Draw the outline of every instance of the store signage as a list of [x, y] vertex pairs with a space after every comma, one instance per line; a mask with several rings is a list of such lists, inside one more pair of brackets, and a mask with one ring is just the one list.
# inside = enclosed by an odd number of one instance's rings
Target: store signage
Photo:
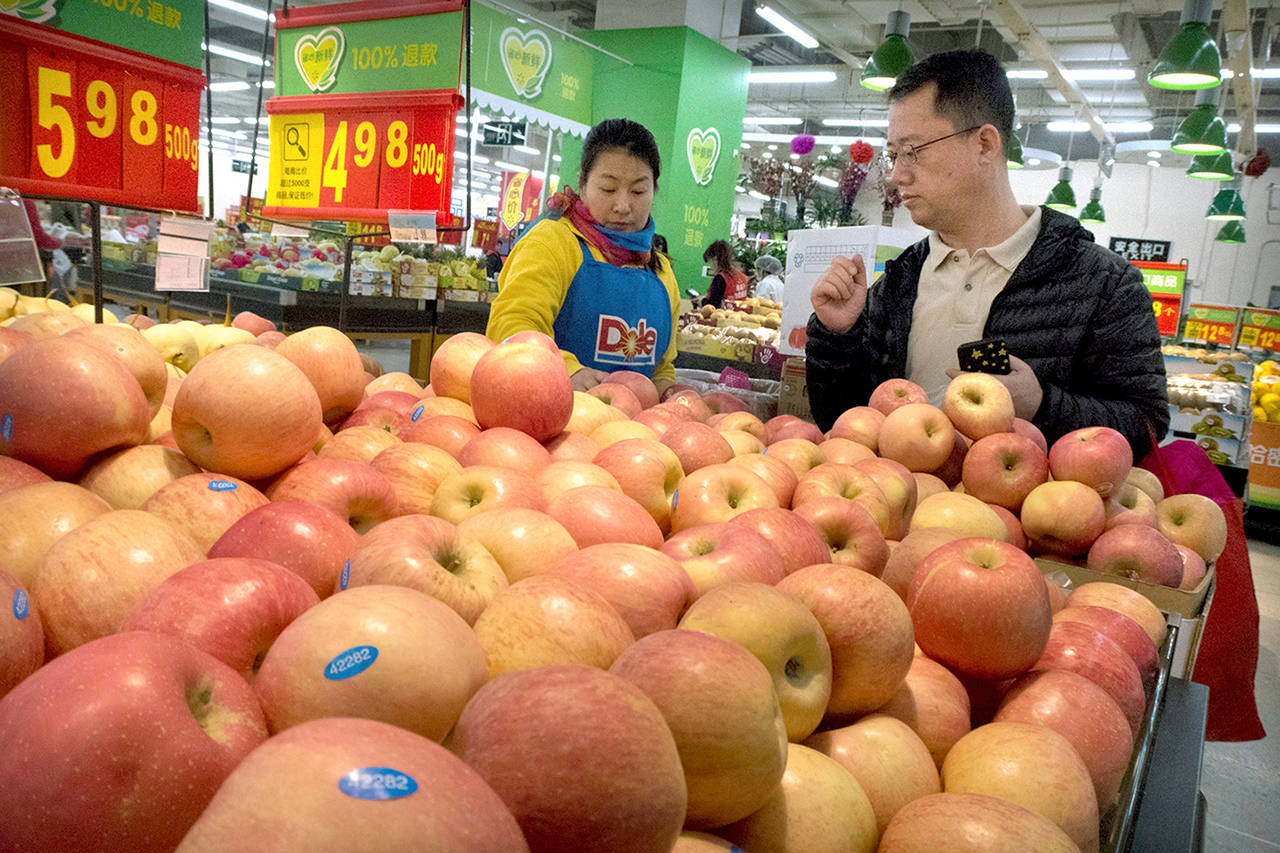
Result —
[[251, 171], [255, 174], [258, 172], [256, 164], [252, 161], [248, 160], [232, 160], [231, 167], [233, 172], [238, 173], [242, 173], [249, 174]]
[[483, 144], [489, 146], [499, 146], [522, 145], [526, 143], [527, 124], [522, 121], [495, 121], [485, 123], [482, 129], [483, 139]]
[[204, 14], [202, 0], [0, 0], [0, 14], [5, 15], [199, 69], [203, 67]]
[[1255, 420], [1252, 425], [1250, 439], [1248, 443], [1249, 459], [1248, 483], [1250, 505], [1263, 506], [1274, 509], [1280, 509], [1280, 424], [1270, 423]]
[[1185, 283], [1186, 265], [1138, 261], [1133, 263], [1141, 272], [1144, 284], [1152, 295], [1153, 307], [1159, 332], [1163, 336], [1173, 336], [1177, 334]]
[[521, 223], [531, 221], [538, 215], [543, 181], [527, 172], [504, 172], [500, 191], [501, 207], [499, 215], [499, 236], [504, 236]]
[[712, 127], [705, 130], [692, 128], [687, 135], [686, 146], [688, 161], [695, 183], [703, 187], [711, 183], [721, 148], [721, 139], [719, 131]]
[[1280, 352], [1280, 311], [1268, 310], [1247, 307], [1243, 309], [1238, 346], [1254, 348], [1271, 352]]
[[1198, 341], [1229, 346], [1233, 343], [1240, 313], [1240, 309], [1234, 306], [1202, 305], [1189, 306], [1187, 318], [1183, 333], [1184, 340]]
[[495, 251], [498, 233], [498, 220], [475, 219], [473, 223], [472, 246], [481, 249], [486, 252]]
[[542, 86], [552, 62], [552, 46], [546, 33], [539, 29], [524, 31], [516, 27], [508, 27], [499, 36], [499, 47], [502, 63], [512, 87], [520, 97], [531, 100], [541, 94]]
[[1114, 252], [1131, 261], [1145, 261], [1168, 262], [1172, 241], [1167, 241], [1120, 237], [1112, 237], [1109, 241], [1109, 248]]
[[28, 193], [94, 198], [109, 203], [192, 211], [197, 209], [200, 98], [204, 85], [204, 76], [191, 68], [24, 21], [9, 15], [0, 15], [0, 56], [4, 57], [0, 88], [0, 183]]

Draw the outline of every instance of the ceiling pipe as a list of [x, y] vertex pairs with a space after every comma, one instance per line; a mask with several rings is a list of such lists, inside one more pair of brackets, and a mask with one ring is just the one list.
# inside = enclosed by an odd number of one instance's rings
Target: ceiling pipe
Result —
[[1223, 0], [1222, 22], [1227, 50], [1227, 63], [1234, 75], [1231, 81], [1234, 95], [1235, 115], [1241, 128], [1237, 136], [1236, 150], [1245, 160], [1251, 157], [1258, 151], [1255, 131], [1256, 119], [1256, 109], [1254, 83], [1251, 71], [1253, 50], [1249, 13], [1246, 0]]

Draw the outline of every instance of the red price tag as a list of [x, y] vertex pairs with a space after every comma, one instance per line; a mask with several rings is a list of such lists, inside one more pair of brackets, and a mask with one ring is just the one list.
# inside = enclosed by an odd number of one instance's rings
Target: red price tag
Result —
[[123, 90], [122, 81], [123, 76], [118, 70], [99, 63], [83, 61], [77, 64], [76, 90], [78, 103], [83, 106], [85, 133], [78, 135], [78, 160], [95, 165], [96, 184], [120, 190], [123, 181], [122, 128], [119, 93]]

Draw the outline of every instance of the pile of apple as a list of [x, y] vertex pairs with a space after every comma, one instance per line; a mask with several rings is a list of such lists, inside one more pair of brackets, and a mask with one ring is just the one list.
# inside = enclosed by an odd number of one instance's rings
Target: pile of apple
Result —
[[[427, 389], [405, 373], [370, 377], [349, 338], [328, 327], [205, 351], [184, 375], [165, 367], [173, 349], [124, 324], [65, 328], [15, 323], [0, 329], [0, 850], [67, 851], [409, 851], [1096, 851], [1141, 726], [1166, 627], [1164, 615], [1139, 592], [1111, 582], [1058, 589], [1029, 555], [1045, 553], [1178, 586], [1204, 570], [1172, 542], [1211, 563], [1226, 541], [1221, 510], [1193, 494], [1163, 498], [1109, 429], [1079, 430], [1047, 447], [991, 376], [961, 375], [935, 409], [910, 382], [890, 381], [825, 434], [791, 415], [761, 421], [677, 387], [663, 401], [647, 377], [621, 370], [589, 392], [575, 392], [552, 339], [527, 331], [498, 344], [472, 332], [452, 336], [433, 355]], [[152, 436], [164, 408], [170, 429]]]

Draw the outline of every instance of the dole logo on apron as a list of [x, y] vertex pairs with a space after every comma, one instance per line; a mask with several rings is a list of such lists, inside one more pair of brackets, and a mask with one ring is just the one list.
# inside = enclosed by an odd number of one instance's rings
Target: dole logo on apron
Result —
[[621, 317], [599, 314], [595, 355], [597, 362], [631, 365], [651, 365], [655, 363], [658, 333], [648, 326], [644, 318], [639, 319], [637, 326], [632, 327]]

